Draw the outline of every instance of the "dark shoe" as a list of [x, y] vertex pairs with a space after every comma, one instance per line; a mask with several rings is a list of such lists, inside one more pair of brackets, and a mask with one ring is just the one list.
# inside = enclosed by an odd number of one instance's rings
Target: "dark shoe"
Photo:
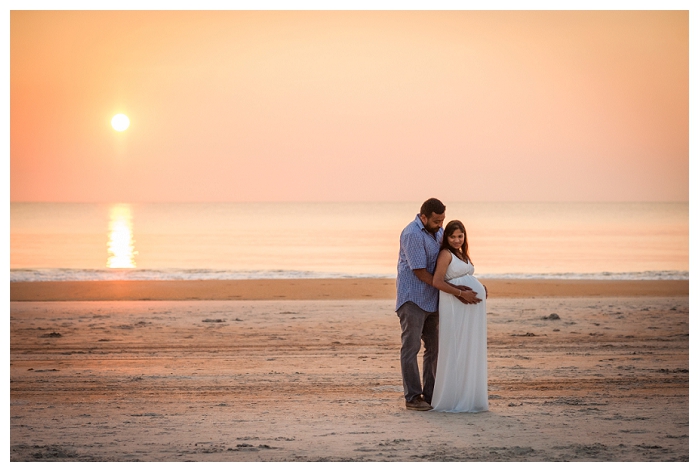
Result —
[[423, 396], [417, 396], [411, 401], [406, 401], [406, 409], [410, 410], [423, 411], [428, 411], [434, 408], [421, 397]]

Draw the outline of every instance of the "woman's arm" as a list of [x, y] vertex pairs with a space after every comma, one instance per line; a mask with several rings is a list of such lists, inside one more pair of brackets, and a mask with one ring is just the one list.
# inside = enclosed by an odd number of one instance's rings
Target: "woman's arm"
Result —
[[437, 259], [435, 271], [433, 277], [432, 285], [439, 290], [458, 297], [462, 294], [462, 291], [445, 282], [446, 271], [451, 261], [452, 256], [450, 251], [444, 249], [440, 251]]

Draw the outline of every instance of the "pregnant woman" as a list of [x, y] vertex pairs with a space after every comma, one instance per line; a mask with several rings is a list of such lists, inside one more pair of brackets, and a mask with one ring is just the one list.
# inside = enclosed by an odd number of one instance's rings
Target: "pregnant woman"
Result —
[[[459, 220], [449, 221], [445, 228], [443, 240], [436, 265], [433, 282], [434, 286], [440, 290], [439, 307], [439, 350], [434, 391], [431, 403], [435, 411], [450, 412], [479, 412], [488, 410], [487, 368], [486, 289], [473, 275], [474, 267], [469, 257], [467, 237], [464, 225]], [[475, 304], [466, 304], [456, 299], [463, 293], [452, 285], [467, 286], [477, 293], [479, 302]]]

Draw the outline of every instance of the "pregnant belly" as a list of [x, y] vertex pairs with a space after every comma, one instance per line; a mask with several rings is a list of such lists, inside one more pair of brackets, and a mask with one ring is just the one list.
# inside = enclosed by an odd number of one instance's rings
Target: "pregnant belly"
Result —
[[465, 275], [450, 280], [449, 282], [455, 285], [463, 285], [469, 287], [478, 294], [478, 297], [485, 301], [485, 290], [482, 284], [478, 280], [477, 278], [471, 275]]

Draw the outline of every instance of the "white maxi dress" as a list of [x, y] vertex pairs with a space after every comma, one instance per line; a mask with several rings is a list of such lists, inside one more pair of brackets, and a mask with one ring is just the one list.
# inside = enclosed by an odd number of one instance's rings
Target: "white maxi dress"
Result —
[[468, 286], [476, 292], [482, 301], [474, 305], [464, 304], [454, 296], [440, 291], [439, 308], [439, 351], [436, 372], [435, 386], [432, 401], [433, 411], [450, 412], [479, 412], [488, 410], [486, 300], [484, 286], [473, 276], [474, 267], [471, 263], [464, 262], [452, 253], [452, 259], [447, 269], [445, 279], [452, 284]]

